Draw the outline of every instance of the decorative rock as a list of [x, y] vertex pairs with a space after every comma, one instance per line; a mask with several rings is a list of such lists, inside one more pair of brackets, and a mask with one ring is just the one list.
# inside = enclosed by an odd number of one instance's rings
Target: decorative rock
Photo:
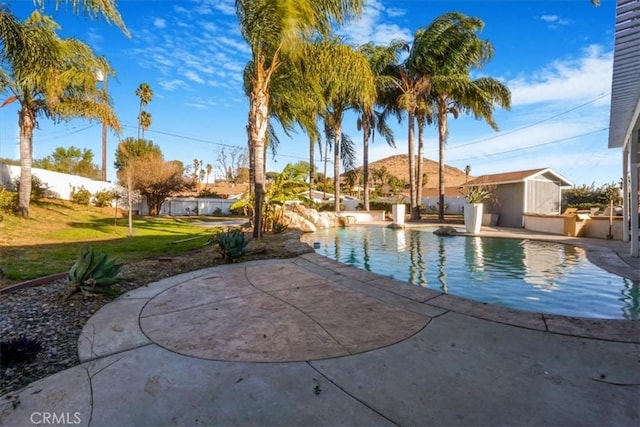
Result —
[[441, 227], [437, 229], [433, 232], [433, 233], [439, 236], [454, 236], [458, 234], [457, 230], [455, 228], [451, 227]]
[[407, 227], [404, 224], [392, 223], [388, 225], [387, 228], [396, 229], [404, 229]]

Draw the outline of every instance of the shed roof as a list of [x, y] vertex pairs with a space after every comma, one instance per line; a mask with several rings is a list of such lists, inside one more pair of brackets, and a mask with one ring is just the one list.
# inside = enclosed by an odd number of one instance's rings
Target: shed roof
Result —
[[608, 148], [615, 148], [624, 147], [628, 140], [631, 133], [638, 122], [640, 115], [640, 0], [618, 0], [616, 11], [614, 53], [612, 83], [609, 134]]
[[559, 174], [548, 168], [542, 168], [540, 169], [535, 169], [502, 173], [486, 175], [480, 176], [468, 182], [467, 185], [492, 185], [516, 183], [523, 182], [527, 180], [532, 180], [540, 176], [559, 182], [561, 186], [572, 186], [573, 183]]

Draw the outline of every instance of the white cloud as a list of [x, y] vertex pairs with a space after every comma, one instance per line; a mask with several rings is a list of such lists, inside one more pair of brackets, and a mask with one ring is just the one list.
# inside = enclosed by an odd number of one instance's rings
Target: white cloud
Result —
[[160, 18], [157, 18], [153, 20], [153, 25], [155, 28], [162, 29], [166, 28], [166, 22], [165, 20]]
[[379, 45], [383, 45], [387, 44], [393, 40], [400, 39], [409, 41], [413, 39], [412, 33], [409, 29], [401, 27], [395, 24], [385, 22], [386, 18], [391, 17], [397, 17], [399, 12], [397, 8], [386, 9], [380, 0], [371, 0], [366, 5], [363, 13], [359, 19], [349, 23], [340, 29], [339, 34], [345, 37], [348, 41], [359, 45], [369, 42], [373, 42]]
[[406, 10], [405, 9], [389, 7], [389, 8], [386, 9], [386, 11], [389, 17], [400, 17], [405, 15], [406, 14]]
[[541, 16], [536, 19], [538, 19], [549, 24], [548, 28], [558, 28], [558, 26], [564, 26], [569, 25], [573, 22], [571, 20], [563, 18], [557, 15], [541, 15]]
[[183, 75], [189, 80], [198, 83], [204, 83], [204, 80], [196, 73], [193, 71], [189, 70], [183, 73]]
[[164, 89], [168, 91], [174, 91], [180, 89], [184, 89], [188, 87], [188, 85], [182, 80], [176, 79], [168, 80], [164, 79], [160, 79], [159, 82], [160, 86]]
[[212, 7], [216, 10], [226, 15], [235, 15], [236, 11], [235, 4], [235, 0], [209, 0]]
[[514, 79], [506, 80], [506, 85], [512, 90], [512, 105], [517, 106], [545, 102], [560, 102], [592, 99], [610, 90], [610, 86], [612, 71], [612, 52], [603, 52], [601, 46], [593, 45], [585, 49], [580, 57], [573, 59], [567, 59], [555, 61], [536, 73], [531, 75], [520, 76]]

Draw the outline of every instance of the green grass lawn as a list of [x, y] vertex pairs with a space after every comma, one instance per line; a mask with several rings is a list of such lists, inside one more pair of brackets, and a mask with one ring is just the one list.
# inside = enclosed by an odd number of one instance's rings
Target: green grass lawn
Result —
[[31, 204], [29, 219], [5, 214], [0, 224], [0, 266], [4, 274], [0, 278], [0, 288], [21, 281], [67, 271], [76, 259], [81, 247], [87, 245], [117, 258], [124, 263], [148, 258], [180, 254], [205, 246], [220, 228], [198, 226], [198, 222], [218, 221], [230, 218], [194, 217], [134, 217], [134, 237], [127, 237], [128, 219], [112, 208], [102, 208], [75, 205], [69, 202], [49, 199]]

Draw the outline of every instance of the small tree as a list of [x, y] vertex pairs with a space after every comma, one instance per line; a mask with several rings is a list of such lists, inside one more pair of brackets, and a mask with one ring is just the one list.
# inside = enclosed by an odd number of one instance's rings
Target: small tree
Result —
[[101, 175], [101, 170], [93, 162], [94, 155], [91, 149], [81, 149], [71, 145], [69, 148], [57, 147], [51, 155], [41, 159], [34, 160], [32, 166], [52, 171], [81, 176], [93, 179], [100, 179]]
[[165, 200], [172, 194], [180, 191], [184, 189], [186, 185], [182, 177], [184, 168], [181, 162], [177, 161], [164, 161], [162, 156], [154, 153], [136, 159], [136, 167], [134, 183], [134, 187], [145, 199], [149, 208], [149, 215], [158, 215]]

